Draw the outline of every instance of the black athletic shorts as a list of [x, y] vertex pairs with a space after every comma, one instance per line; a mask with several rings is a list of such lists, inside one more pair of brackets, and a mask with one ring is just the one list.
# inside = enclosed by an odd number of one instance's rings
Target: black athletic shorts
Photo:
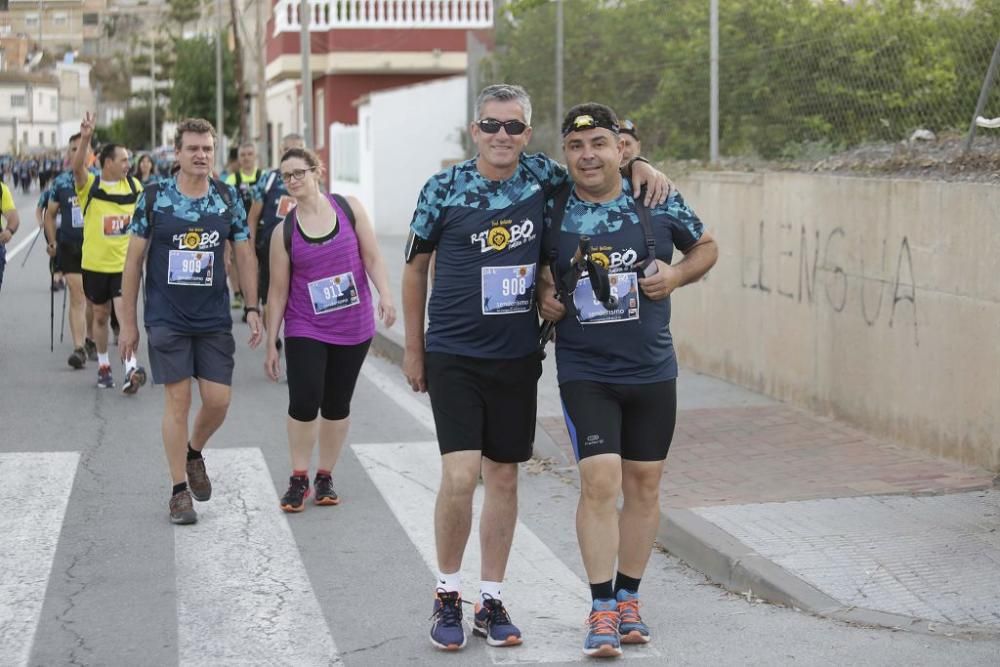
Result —
[[121, 295], [122, 279], [122, 273], [104, 273], [82, 270], [82, 278], [84, 294], [93, 304], [102, 305]]
[[56, 261], [56, 268], [64, 273], [73, 273], [78, 274], [82, 273], [82, 241], [59, 241], [57, 246]]
[[147, 328], [148, 353], [154, 382], [158, 384], [171, 384], [192, 378], [203, 379], [231, 387], [234, 365], [235, 341], [230, 331], [203, 333], [183, 333], [159, 326]]
[[257, 248], [258, 280], [258, 296], [262, 304], [266, 306], [269, 286], [269, 252], [267, 248]]
[[666, 458], [672, 439], [676, 418], [676, 380], [646, 384], [613, 384], [590, 381], [570, 381], [559, 386], [567, 428], [577, 461], [598, 454], [618, 454], [623, 460], [638, 461], [661, 461]]
[[439, 448], [442, 455], [455, 451], [478, 450], [486, 457], [498, 463], [518, 463], [529, 460], [533, 451], [537, 401], [537, 383], [542, 371], [541, 361], [538, 353], [517, 359], [483, 359], [428, 351], [425, 356], [425, 374], [436, 426]]

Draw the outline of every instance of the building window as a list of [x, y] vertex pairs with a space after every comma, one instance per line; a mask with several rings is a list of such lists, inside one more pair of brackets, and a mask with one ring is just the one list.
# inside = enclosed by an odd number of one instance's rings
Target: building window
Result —
[[22, 144], [21, 149], [23, 150], [28, 144], [28, 132], [26, 129], [22, 134]]
[[11, 96], [11, 107], [16, 108], [22, 108], [26, 106], [26, 96], [22, 94], [15, 94]]
[[56, 133], [57, 132], [53, 131], [51, 133], [51, 143], [54, 147], [57, 144]]
[[50, 98], [50, 110], [53, 111], [58, 111], [58, 97], [54, 96]]
[[82, 18], [82, 22], [84, 26], [95, 26], [99, 25], [99, 13], [84, 13]]
[[38, 134], [39, 138], [39, 144], [40, 146], [44, 146], [44, 132], [40, 130]]
[[52, 15], [52, 21], [55, 26], [66, 26], [68, 22], [68, 14], [65, 12], [57, 12]]
[[39, 14], [26, 14], [24, 17], [26, 27], [37, 27], [39, 23]]
[[95, 55], [98, 53], [99, 41], [98, 39], [88, 38], [83, 39], [83, 53], [86, 55]]
[[323, 148], [325, 144], [326, 123], [325, 122], [325, 91], [321, 89], [316, 92], [314, 103], [314, 108], [315, 140], [314, 145], [318, 148]]

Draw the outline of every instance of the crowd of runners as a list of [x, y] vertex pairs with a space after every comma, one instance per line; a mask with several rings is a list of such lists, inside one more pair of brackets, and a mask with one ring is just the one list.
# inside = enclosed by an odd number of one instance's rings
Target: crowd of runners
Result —
[[[533, 455], [538, 381], [547, 342], [553, 346], [566, 425], [578, 463], [581, 489], [576, 520], [579, 546], [593, 596], [582, 651], [596, 657], [622, 656], [622, 644], [650, 642], [653, 633], [639, 614], [639, 589], [659, 522], [659, 487], [675, 425], [677, 365], [669, 327], [671, 292], [702, 277], [718, 258], [715, 242], [669, 180], [641, 157], [638, 128], [601, 103], [572, 107], [562, 121], [562, 160], [525, 152], [531, 137], [531, 100], [521, 87], [499, 83], [481, 90], [469, 132], [477, 154], [430, 177], [417, 197], [403, 258], [404, 376], [414, 391], [430, 393], [443, 470], [434, 513], [437, 555], [430, 640], [443, 651], [466, 646], [461, 565], [472, 527], [473, 494], [480, 479], [486, 488], [479, 529], [483, 568], [470, 626], [492, 646], [516, 646], [527, 640], [507, 612], [502, 590], [517, 517], [518, 466]], [[54, 273], [69, 292], [72, 349], [67, 363], [76, 370], [96, 361], [98, 388], [117, 386], [111, 360], [112, 318], [116, 315], [121, 392], [135, 395], [149, 377], [164, 388], [162, 433], [171, 482], [168, 515], [176, 525], [196, 522], [195, 501], [208, 502], [213, 492], [203, 451], [229, 409], [234, 364], [233, 309], [248, 326], [250, 348], [263, 343], [265, 372], [271, 380], [288, 379], [287, 429], [291, 476], [279, 506], [288, 513], [302, 512], [307, 504], [338, 505], [332, 474], [348, 433], [352, 395], [378, 321], [391, 328], [397, 311], [372, 223], [360, 201], [325, 191], [325, 167], [296, 134], [282, 138], [279, 162], [262, 170], [253, 143], [242, 144], [228, 175], [213, 173], [217, 136], [209, 121], [188, 118], [177, 125], [173, 173], [161, 175], [151, 159], [109, 142], [93, 153], [94, 118], [87, 114], [37, 207]], [[0, 254], [19, 224], [5, 184], [1, 209], [8, 223], [0, 236]], [[195, 382], [202, 402], [192, 420], [190, 415]], [[146, 343], [140, 346], [139, 295]]]

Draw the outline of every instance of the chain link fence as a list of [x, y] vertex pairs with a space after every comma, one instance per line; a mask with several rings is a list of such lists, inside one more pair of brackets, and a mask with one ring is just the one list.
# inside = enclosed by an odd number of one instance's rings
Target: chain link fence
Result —
[[[763, 160], [817, 160], [864, 146], [898, 150], [902, 142], [951, 142], [958, 152], [969, 128], [1000, 31], [1000, 0], [753, 0], [719, 0], [719, 144], [722, 157]], [[567, 106], [590, 100], [606, 102], [639, 125], [644, 152], [658, 158], [706, 160], [709, 149], [710, 43], [709, 0], [564, 0], [564, 93]], [[497, 50], [482, 82], [505, 80], [525, 84], [534, 99], [536, 148], [557, 147], [554, 95], [555, 12], [551, 2], [507, 5], [521, 11], [497, 13]], [[1000, 156], [1000, 132], [982, 129], [973, 150]], [[1000, 116], [1000, 82], [994, 82], [983, 112], [988, 117]]]

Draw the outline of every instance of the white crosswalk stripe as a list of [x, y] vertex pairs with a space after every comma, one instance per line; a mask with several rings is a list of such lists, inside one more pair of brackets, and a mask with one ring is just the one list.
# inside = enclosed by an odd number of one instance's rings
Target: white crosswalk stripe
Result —
[[45, 453], [0, 453], [0, 536], [0, 621], [0, 665], [11, 666], [27, 665], [40, 616], [69, 497], [79, 460], [77, 452], [49, 452]]
[[175, 552], [179, 639], [179, 662], [182, 667], [232, 665], [325, 665], [340, 664], [335, 645], [305, 569], [285, 515], [281, 512], [274, 486], [260, 449], [214, 449], [212, 459], [214, 492], [210, 503], [197, 504], [201, 520], [193, 526], [178, 526], [175, 532]]

